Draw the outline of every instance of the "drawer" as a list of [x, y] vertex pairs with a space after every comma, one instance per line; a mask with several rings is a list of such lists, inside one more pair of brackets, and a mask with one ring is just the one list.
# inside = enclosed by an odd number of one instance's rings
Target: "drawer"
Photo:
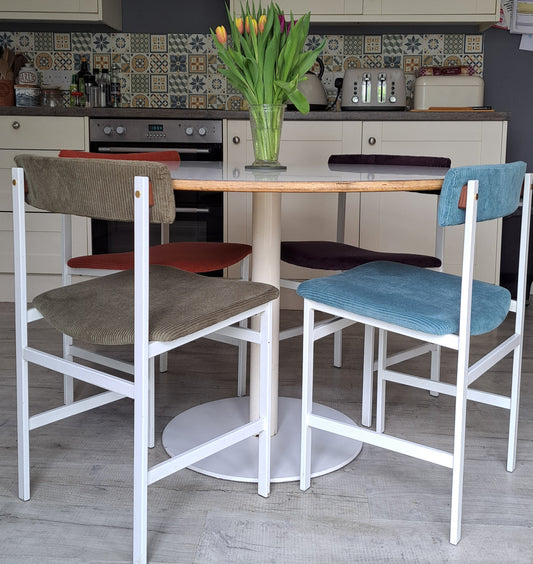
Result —
[[50, 116], [0, 116], [0, 127], [3, 149], [21, 149], [25, 150], [42, 149], [54, 149], [59, 150], [64, 148], [84, 150], [85, 146], [85, 118]]

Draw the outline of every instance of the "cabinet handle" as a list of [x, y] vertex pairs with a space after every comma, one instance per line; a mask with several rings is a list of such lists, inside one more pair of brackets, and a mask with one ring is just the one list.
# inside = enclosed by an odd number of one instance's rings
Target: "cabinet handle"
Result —
[[232, 139], [232, 142], [235, 144], [239, 144], [240, 142], [240, 137], [236, 136], [235, 135]]
[[375, 137], [371, 137], [368, 139], [368, 143], [373, 146], [374, 145], [376, 144], [376, 139]]
[[19, 129], [20, 127], [20, 123], [18, 121], [14, 121], [12, 124], [12, 128], [15, 129]]

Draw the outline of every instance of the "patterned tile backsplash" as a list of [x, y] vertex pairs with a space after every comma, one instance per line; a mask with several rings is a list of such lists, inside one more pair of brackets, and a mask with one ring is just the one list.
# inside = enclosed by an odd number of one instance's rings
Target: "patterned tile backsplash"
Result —
[[[149, 34], [66, 32], [0, 32], [0, 45], [24, 53], [27, 59], [41, 72], [49, 70], [78, 72], [82, 55], [87, 57], [91, 68], [110, 68], [112, 63], [118, 63], [121, 69], [122, 89], [122, 105], [128, 107], [222, 109], [243, 109], [243, 98], [217, 70], [220, 64], [215, 47], [209, 34]], [[412, 93], [416, 71], [423, 66], [443, 66], [466, 65], [473, 67], [477, 75], [483, 75], [483, 34], [380, 34], [376, 35], [327, 35], [322, 57], [325, 68], [323, 79], [331, 104], [336, 98], [335, 78], [342, 75], [346, 68], [392, 67], [403, 69], [406, 74], [408, 94]], [[307, 47], [317, 46], [324, 36], [310, 35], [307, 40]]]

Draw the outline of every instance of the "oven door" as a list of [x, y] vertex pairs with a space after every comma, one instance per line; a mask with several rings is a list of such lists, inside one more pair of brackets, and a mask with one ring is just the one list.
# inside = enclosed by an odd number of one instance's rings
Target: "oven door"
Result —
[[[168, 241], [172, 242], [187, 241], [223, 241], [223, 192], [175, 191], [176, 215], [174, 223], [170, 225]], [[138, 143], [102, 143], [90, 142], [90, 152], [107, 153], [120, 153], [153, 152], [164, 150], [178, 150], [181, 160], [194, 161], [219, 161], [222, 168], [222, 144], [203, 144], [199, 145], [162, 143], [152, 143], [148, 146]], [[91, 223], [92, 231], [91, 237], [93, 254], [131, 251], [133, 247], [133, 223], [113, 222], [93, 219]], [[161, 244], [161, 228], [157, 225], [151, 225], [150, 234], [150, 245]]]

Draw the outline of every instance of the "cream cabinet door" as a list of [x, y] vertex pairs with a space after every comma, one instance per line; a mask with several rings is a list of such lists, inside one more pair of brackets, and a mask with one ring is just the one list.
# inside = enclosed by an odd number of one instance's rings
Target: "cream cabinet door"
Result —
[[[310, 11], [312, 15], [312, 19], [316, 20], [322, 16], [338, 15], [343, 16], [347, 14], [363, 14], [363, 0], [331, 0], [327, 3], [322, 0], [283, 0], [278, 3], [286, 15], [292, 12], [293, 16], [297, 18]], [[230, 5], [230, 10], [240, 16], [240, 8], [241, 4], [239, 0], [231, 0]]]
[[[361, 122], [352, 122], [348, 123], [336, 122], [286, 121], [283, 125], [280, 153], [280, 162], [290, 168], [293, 163], [327, 161], [330, 155], [345, 152], [361, 152]], [[337, 225], [337, 194], [293, 194], [287, 193], [282, 195], [282, 240], [335, 240]], [[227, 197], [226, 216], [226, 240], [233, 242], [251, 242], [252, 231], [251, 220], [252, 194], [228, 193]], [[246, 165], [254, 161], [251, 133], [248, 120], [241, 121], [229, 121], [227, 125], [227, 157], [231, 161]], [[347, 206], [347, 227], [345, 236], [348, 242], [356, 243], [359, 235], [359, 194], [349, 194]], [[282, 278], [302, 279], [327, 273], [282, 264]]]
[[[86, 146], [87, 118], [8, 116], [0, 116], [0, 130], [2, 134], [2, 150], [0, 150], [0, 301], [14, 301], [13, 262], [12, 207], [11, 170], [15, 165], [14, 158], [17, 154], [28, 153], [46, 156], [56, 156], [61, 148], [84, 150]], [[28, 282], [29, 300], [39, 293], [57, 285], [61, 271], [61, 248], [60, 243], [61, 217], [56, 214], [47, 213], [28, 207], [27, 222], [27, 256], [29, 277]], [[88, 221], [83, 218], [73, 218], [73, 249], [75, 254], [88, 254]]]
[[[362, 152], [369, 153], [439, 156], [451, 158], [452, 166], [459, 166], [505, 162], [506, 122], [364, 122]], [[435, 230], [437, 207], [437, 197], [429, 194], [399, 193], [361, 194], [361, 213], [360, 242], [361, 246], [383, 251], [433, 254], [435, 247]], [[489, 282], [497, 282], [499, 278], [499, 256], [494, 257], [494, 249], [500, 249], [501, 231], [501, 221], [491, 221], [479, 225], [477, 238], [475, 276]], [[462, 254], [462, 227], [446, 228], [445, 243], [445, 265], [448, 272], [459, 274]]]
[[[352, 0], [331, 0], [327, 2], [319, 0], [287, 0], [279, 3], [286, 13], [292, 12], [296, 18], [307, 12], [311, 11], [311, 22], [362, 22], [386, 22], [390, 23], [397, 22], [495, 22], [499, 20], [499, 14], [500, 4], [499, 0]], [[230, 5], [231, 11], [240, 14], [240, 0], [231, 0]]]
[[116, 29], [122, 29], [122, 0], [0, 0], [0, 19], [64, 21], [96, 22], [106, 24]]

